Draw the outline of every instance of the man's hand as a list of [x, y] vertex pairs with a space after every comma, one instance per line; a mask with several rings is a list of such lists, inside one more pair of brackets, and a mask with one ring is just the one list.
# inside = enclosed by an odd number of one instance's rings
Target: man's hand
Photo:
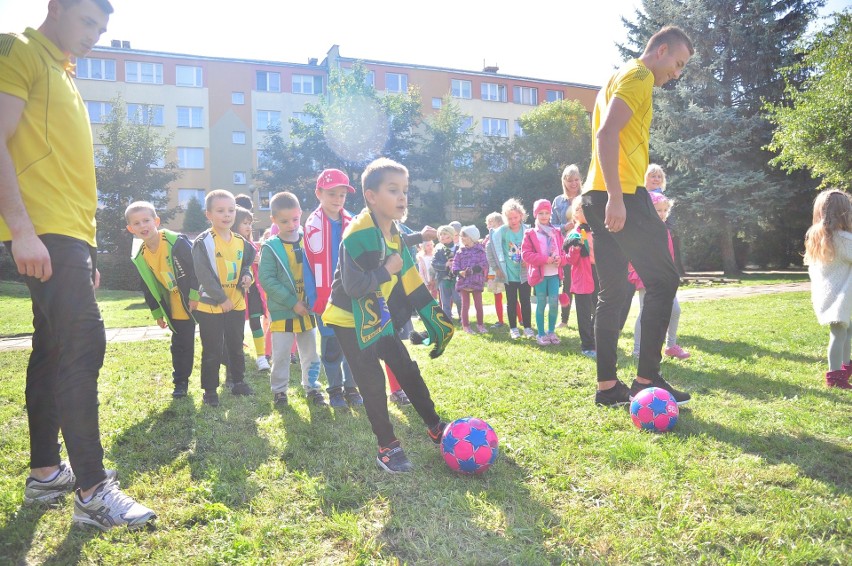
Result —
[[386, 260], [384, 266], [390, 275], [396, 274], [400, 272], [403, 266], [403, 261], [400, 255], [396, 253], [389, 256]]
[[43, 282], [48, 281], [52, 275], [52, 268], [51, 259], [48, 251], [39, 237], [33, 233], [32, 235], [12, 239], [12, 252], [19, 274], [35, 278]]
[[96, 268], [95, 270], [93, 282], [94, 289], [98, 289], [100, 285], [101, 277], [100, 271]]
[[433, 240], [437, 238], [437, 230], [431, 226], [427, 225], [421, 230], [421, 234], [424, 242]]
[[614, 199], [610, 197], [607, 202], [605, 209], [605, 227], [609, 232], [614, 233], [618, 232], [622, 230], [626, 221], [626, 210], [623, 199]]
[[220, 304], [220, 308], [221, 308], [223, 313], [226, 313], [231, 311], [234, 309], [234, 305], [232, 301], [228, 298], [226, 301]]

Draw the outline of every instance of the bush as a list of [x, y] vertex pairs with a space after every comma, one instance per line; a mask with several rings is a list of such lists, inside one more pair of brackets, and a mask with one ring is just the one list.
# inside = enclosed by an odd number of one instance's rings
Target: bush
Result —
[[112, 253], [99, 253], [97, 257], [97, 266], [101, 275], [101, 282], [100, 287], [103, 289], [137, 291], [140, 289], [140, 281], [138, 272], [135, 266], [128, 257]]

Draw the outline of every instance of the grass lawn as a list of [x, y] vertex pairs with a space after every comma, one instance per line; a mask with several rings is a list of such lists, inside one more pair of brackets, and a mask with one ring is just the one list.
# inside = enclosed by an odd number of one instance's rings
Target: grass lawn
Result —
[[[441, 414], [450, 418], [472, 415], [487, 419], [501, 438], [501, 456], [485, 477], [462, 477], [449, 472], [413, 408], [390, 409], [397, 433], [417, 470], [406, 476], [391, 476], [376, 470], [374, 439], [364, 412], [340, 414], [307, 406], [293, 374], [290, 408], [275, 410], [264, 374], [248, 371], [257, 396], [241, 399], [224, 393], [218, 410], [201, 406], [196, 373], [187, 399], [172, 401], [167, 341], [109, 345], [100, 384], [100, 416], [107, 466], [117, 468], [123, 488], [159, 513], [157, 530], [100, 532], [71, 526], [72, 500], [67, 497], [57, 509], [21, 507], [29, 450], [22, 378], [28, 357], [24, 351], [0, 353], [5, 378], [0, 383], [0, 555], [9, 563], [281, 564], [285, 563], [538, 564], [571, 563], [644, 564], [792, 563], [849, 564], [852, 536], [852, 440], [850, 392], [825, 389], [822, 376], [828, 332], [816, 324], [806, 292], [684, 304], [679, 342], [694, 355], [689, 361], [664, 361], [665, 376], [694, 395], [673, 433], [657, 435], [635, 430], [626, 411], [593, 406], [594, 363], [580, 355], [576, 326], [561, 330], [563, 345], [542, 350], [530, 341], [509, 341], [506, 333], [472, 336], [459, 333], [444, 356], [432, 361], [424, 348], [413, 349]], [[626, 332], [620, 345], [624, 379], [630, 381], [632, 336]]]

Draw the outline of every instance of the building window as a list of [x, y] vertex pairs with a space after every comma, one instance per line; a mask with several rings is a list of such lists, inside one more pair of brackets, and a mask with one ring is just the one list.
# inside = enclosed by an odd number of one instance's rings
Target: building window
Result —
[[193, 87], [203, 87], [202, 74], [202, 68], [197, 66], [190, 66], [176, 65], [176, 86]]
[[371, 70], [370, 70], [366, 72], [365, 80], [365, 84], [370, 87], [375, 88], [375, 71]]
[[203, 128], [202, 117], [202, 107], [189, 107], [177, 106], [178, 124], [178, 128]]
[[486, 118], [488, 117], [482, 119], [482, 131], [484, 136], [508, 137], [508, 120], [496, 118]]
[[537, 105], [538, 103], [537, 88], [527, 87], [513, 86], [513, 101], [518, 104], [533, 105]]
[[292, 92], [296, 94], [308, 94], [313, 95], [322, 93], [322, 76], [306, 75], [292, 75]]
[[294, 112], [292, 118], [308, 126], [316, 124], [316, 119], [313, 115], [303, 112]]
[[261, 71], [257, 71], [256, 74], [257, 91], [274, 92], [281, 92], [280, 73]]
[[458, 132], [464, 134], [469, 133], [473, 125], [473, 118], [470, 116], [464, 116], [459, 126]]
[[385, 74], [386, 80], [386, 91], [394, 93], [405, 93], [408, 89], [408, 78], [407, 74], [389, 73], [389, 72]]
[[233, 184], [238, 185], [246, 185], [246, 172], [242, 171], [233, 171]]
[[280, 111], [257, 110], [256, 114], [257, 118], [257, 130], [262, 131], [268, 130], [274, 126], [280, 126], [281, 122], [281, 115]]
[[472, 90], [471, 81], [466, 80], [452, 79], [451, 82], [451, 92], [453, 97], [455, 98], [472, 99]]
[[442, 107], [442, 98], [437, 97], [433, 97], [432, 100], [432, 108], [435, 109], [441, 109]]
[[149, 168], [154, 169], [161, 169], [165, 168], [166, 165], [165, 156], [160, 156], [153, 162], [149, 165]]
[[548, 102], [554, 102], [564, 100], [564, 92], [560, 90], [547, 90], [546, 94]]
[[109, 59], [85, 58], [78, 58], [76, 65], [76, 78], [81, 79], [116, 81], [116, 64], [115, 60]]
[[259, 191], [259, 210], [269, 210], [271, 198], [276, 194], [274, 191]]
[[507, 90], [505, 85], [493, 83], [482, 83], [481, 88], [481, 100], [507, 102]]
[[257, 170], [270, 170], [275, 163], [273, 156], [262, 150], [257, 150]]
[[110, 102], [90, 101], [86, 101], [86, 104], [91, 124], [102, 124], [108, 122], [109, 119], [112, 112], [112, 105]]
[[244, 145], [246, 142], [246, 132], [242, 131], [232, 131], [232, 143], [237, 144]]
[[245, 103], [245, 97], [243, 92], [232, 92], [232, 104], [237, 105], [244, 105]]
[[141, 125], [164, 126], [164, 107], [160, 105], [152, 105], [132, 103], [126, 104], [127, 114], [127, 122]]
[[178, 167], [182, 169], [204, 169], [204, 148], [188, 147], [177, 147]]
[[524, 136], [524, 134], [520, 120], [515, 120], [514, 123], [514, 132], [515, 136], [520, 137]]
[[206, 193], [204, 189], [178, 189], [178, 202], [179, 206], [185, 209], [190, 200], [195, 199], [201, 204], [202, 209], [204, 209]]
[[125, 81], [131, 83], [156, 84], [163, 84], [163, 68], [162, 64], [141, 62], [125, 61]]

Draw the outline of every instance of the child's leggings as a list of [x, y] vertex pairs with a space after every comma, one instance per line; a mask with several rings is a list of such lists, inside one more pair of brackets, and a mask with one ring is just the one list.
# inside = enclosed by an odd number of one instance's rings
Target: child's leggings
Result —
[[[536, 310], [537, 333], [540, 337], [555, 331], [556, 321], [558, 317], [558, 298], [560, 281], [558, 275], [550, 275], [543, 278], [543, 280], [535, 286], [535, 294], [537, 299]], [[548, 318], [547, 331], [545, 331], [544, 313], [546, 307], [549, 307]]]
[[505, 285], [507, 301], [507, 310], [510, 328], [517, 328], [518, 321], [517, 317], [518, 313], [518, 308], [520, 307], [522, 321], [525, 328], [530, 328], [531, 317], [530, 288], [529, 283], [513, 282], [506, 282]]
[[470, 299], [473, 294], [473, 301], [476, 313], [477, 325], [483, 325], [483, 314], [482, 291], [476, 291], [460, 290], [462, 303], [461, 314], [462, 324], [464, 328], [470, 327], [469, 318]]
[[852, 323], [845, 327], [839, 323], [832, 323], [830, 326], [830, 335], [828, 349], [828, 353], [829, 371], [834, 371], [842, 369], [842, 365], [847, 362], [852, 358]]
[[261, 317], [264, 313], [263, 302], [256, 284], [253, 284], [249, 289], [246, 295], [247, 299], [247, 316], [254, 343], [256, 357], [260, 357], [266, 355], [266, 342]]
[[[666, 343], [667, 348], [671, 347], [677, 344], [677, 334], [681, 310], [676, 296], [673, 302], [672, 312], [667, 330]], [[641, 341], [641, 319], [646, 291], [644, 288], [638, 290], [639, 302], [640, 307], [639, 314], [636, 321], [634, 331], [634, 354], [639, 353], [639, 345]]]
[[503, 307], [503, 293], [494, 293], [494, 301], [497, 318], [499, 323], [502, 324], [504, 323]]

